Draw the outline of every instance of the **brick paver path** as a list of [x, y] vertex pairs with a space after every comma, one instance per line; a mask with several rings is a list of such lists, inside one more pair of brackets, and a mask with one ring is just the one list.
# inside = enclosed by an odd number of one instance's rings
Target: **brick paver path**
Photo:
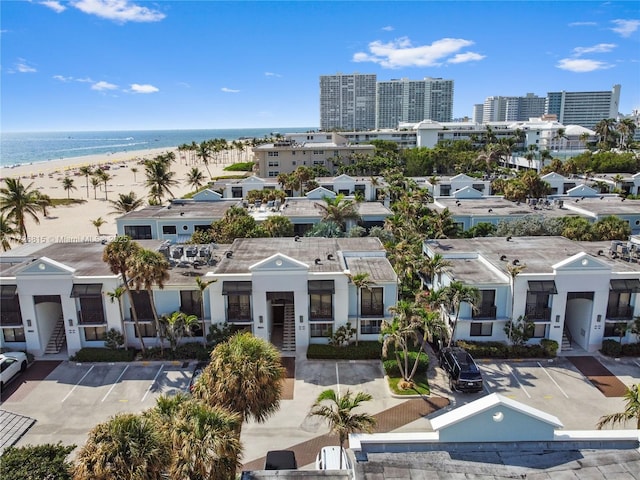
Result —
[[569, 356], [568, 359], [589, 381], [607, 397], [623, 397], [627, 390], [626, 385], [621, 381], [594, 357], [590, 356]]

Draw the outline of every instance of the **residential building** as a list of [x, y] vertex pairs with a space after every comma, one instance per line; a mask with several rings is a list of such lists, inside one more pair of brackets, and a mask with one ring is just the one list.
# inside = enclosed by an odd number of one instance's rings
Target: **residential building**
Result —
[[[454, 339], [485, 341], [507, 341], [506, 327], [508, 320], [522, 318], [534, 323], [532, 343], [545, 339], [557, 341], [560, 351], [573, 348], [593, 353], [601, 348], [604, 338], [619, 339], [616, 325], [620, 322], [629, 322], [640, 313], [640, 304], [637, 300], [640, 293], [640, 238], [632, 236], [628, 242], [579, 242], [560, 237], [483, 237], [471, 239], [453, 239], [425, 240], [423, 252], [430, 258], [438, 253], [451, 263], [451, 267], [428, 282], [430, 288], [437, 290], [450, 284], [454, 280], [478, 288], [481, 302], [473, 310], [469, 304], [463, 303], [455, 314], [442, 309], [442, 314], [451, 326], [457, 314], [458, 319]], [[623, 343], [635, 341], [635, 336], [629, 333], [622, 336]], [[523, 267], [519, 274], [512, 274], [512, 267]]]
[[[428, 177], [423, 180], [428, 191], [434, 198], [451, 196], [457, 199], [466, 198], [483, 198], [491, 195], [491, 181], [487, 178], [474, 178], [464, 174], [459, 174], [454, 176], [438, 176]], [[417, 185], [421, 185], [420, 180]]]
[[[375, 238], [295, 238], [237, 239], [230, 245], [173, 245], [157, 240], [142, 240], [138, 242], [142, 247], [162, 252], [170, 261], [169, 277], [163, 288], [153, 287], [151, 297], [143, 290], [133, 293], [133, 300], [146, 346], [159, 345], [151, 304], [152, 300], [159, 315], [180, 311], [198, 316], [203, 325], [184, 341], [201, 341], [211, 325], [226, 323], [272, 342], [285, 352], [304, 351], [309, 343], [326, 343], [331, 332], [348, 322], [359, 325], [358, 335], [360, 340], [377, 340], [383, 320], [391, 318], [388, 308], [397, 302], [397, 278], [379, 239]], [[0, 347], [27, 351], [38, 357], [65, 351], [71, 356], [83, 347], [104, 347], [104, 334], [112, 328], [124, 334], [128, 347], [140, 347], [135, 331], [130, 301], [127, 295], [115, 296], [116, 289], [122, 285], [122, 278], [112, 273], [102, 258], [105, 245], [101, 243], [55, 243], [25, 245], [0, 254], [1, 308]], [[359, 292], [350, 281], [350, 275], [368, 273], [372, 286]], [[196, 283], [197, 277], [214, 282], [203, 292]]]
[[472, 123], [482, 123], [483, 117], [483, 113], [484, 105], [482, 104], [474, 104], [473, 107]]
[[376, 84], [377, 78], [375, 74], [345, 74], [339, 73], [335, 75], [326, 75], [320, 76], [320, 129], [324, 131], [341, 130], [353, 130], [358, 131], [375, 129], [376, 119]]
[[490, 96], [485, 99], [482, 109], [482, 115], [481, 120], [477, 123], [483, 123], [507, 121], [513, 122], [518, 121], [526, 121], [534, 117], [539, 117], [543, 115], [545, 110], [545, 97], [539, 97], [532, 93], [527, 93], [525, 97], [519, 96]]
[[422, 80], [396, 79], [377, 83], [376, 122], [376, 129], [396, 129], [400, 123], [416, 123], [426, 119], [442, 122], [450, 122], [452, 118], [454, 85], [452, 80], [427, 77]]
[[617, 84], [609, 91], [568, 92], [564, 91], [556, 92], [549, 92], [546, 99], [545, 110], [545, 114], [555, 114], [560, 123], [568, 125], [578, 125], [592, 130], [598, 122], [604, 119], [617, 119], [619, 115], [619, 105], [621, 86]]

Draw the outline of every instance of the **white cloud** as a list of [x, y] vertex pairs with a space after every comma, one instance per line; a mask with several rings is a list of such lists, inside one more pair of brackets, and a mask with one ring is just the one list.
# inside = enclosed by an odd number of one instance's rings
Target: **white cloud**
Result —
[[447, 60], [448, 63], [452, 63], [456, 64], [459, 63], [463, 63], [471, 61], [478, 61], [486, 58], [486, 56], [473, 52], [464, 52], [466, 53], [457, 54], [453, 57]]
[[597, 23], [595, 22], [590, 21], [586, 21], [584, 22], [572, 22], [568, 24], [570, 27], [581, 26], [597, 26]]
[[272, 72], [265, 72], [265, 76], [270, 77], [276, 77], [281, 78], [282, 76], [282, 75]]
[[578, 47], [574, 48], [573, 52], [575, 56], [580, 56], [585, 54], [596, 53], [605, 53], [610, 52], [618, 46], [615, 44], [602, 43], [589, 47]]
[[118, 86], [114, 84], [109, 83], [105, 81], [98, 81], [91, 86], [91, 89], [94, 90], [99, 91], [114, 90], [118, 89]]
[[222, 92], [231, 93], [239, 93], [240, 91], [241, 90], [231, 89], [226, 87], [222, 87], [221, 90]]
[[22, 59], [18, 59], [15, 63], [13, 68], [9, 69], [9, 73], [33, 73], [37, 72], [36, 68], [29, 65], [26, 60]]
[[66, 10], [66, 7], [56, 0], [46, 0], [39, 3], [55, 11], [56, 13], [60, 13]]
[[53, 78], [62, 82], [69, 82], [73, 80], [73, 77], [65, 77], [61, 75], [54, 75]]
[[611, 21], [617, 26], [610, 29], [623, 37], [628, 37], [632, 35], [640, 26], [640, 20], [631, 20], [617, 19]]
[[167, 15], [159, 11], [137, 5], [126, 0], [73, 0], [71, 5], [85, 13], [121, 23], [132, 22], [155, 22], [163, 20]]
[[576, 59], [566, 58], [560, 60], [556, 66], [558, 68], [569, 71], [580, 73], [589, 72], [597, 70], [601, 70], [611, 68], [614, 66], [604, 62], [588, 59]]
[[392, 26], [386, 26], [381, 28], [383, 29], [381, 30], [386, 31], [393, 31], [394, 29], [394, 27]]
[[134, 93], [139, 93], [144, 94], [155, 93], [159, 91], [160, 90], [156, 87], [152, 85], [148, 84], [131, 84], [130, 87], [130, 91]]
[[70, 82], [91, 83], [95, 83], [92, 79], [87, 77], [83, 78], [77, 78], [70, 76], [66, 77], [62, 75], [54, 75], [52, 78], [62, 82]]
[[463, 39], [445, 38], [435, 41], [431, 45], [413, 46], [409, 37], [402, 37], [387, 43], [379, 41], [369, 42], [369, 52], [357, 52], [353, 57], [353, 62], [370, 62], [378, 64], [386, 68], [416, 67], [439, 66], [446, 58], [464, 48], [473, 45], [472, 41]]

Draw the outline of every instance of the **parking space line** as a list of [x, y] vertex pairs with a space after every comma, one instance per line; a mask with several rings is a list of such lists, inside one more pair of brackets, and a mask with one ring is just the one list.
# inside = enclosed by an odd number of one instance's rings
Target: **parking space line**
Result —
[[109, 390], [105, 395], [102, 400], [103, 403], [107, 397], [115, 387], [121, 379], [126, 371], [129, 367], [129, 365], [126, 365], [124, 369], [120, 375], [116, 380]]
[[61, 402], [64, 402], [73, 392], [77, 387], [84, 379], [93, 369], [95, 366], [96, 365], [92, 365], [90, 368], [75, 385], [62, 400]]
[[149, 393], [156, 382], [158, 377], [161, 373], [163, 369], [164, 365], [165, 364], [162, 364], [156, 375], [153, 380], [153, 381], [149, 386], [147, 390], [141, 400], [143, 403], [146, 398], [148, 393]]
[[536, 362], [540, 368], [544, 371], [549, 378], [556, 386], [567, 399], [570, 398], [568, 395], [559, 385], [547, 371], [540, 363], [541, 362]]
[[634, 360], [634, 364], [635, 362], [640, 368], [640, 361]]
[[509, 370], [511, 374], [518, 384], [522, 390], [527, 396], [529, 398], [531, 398], [530, 394], [527, 391], [521, 383], [514, 372], [514, 370], [508, 365], [505, 366], [509, 369]]

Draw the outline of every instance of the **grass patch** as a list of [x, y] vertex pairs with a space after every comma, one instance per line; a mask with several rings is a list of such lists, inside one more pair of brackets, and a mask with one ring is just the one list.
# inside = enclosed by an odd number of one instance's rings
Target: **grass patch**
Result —
[[394, 394], [401, 395], [430, 395], [430, 389], [427, 376], [423, 375], [416, 374], [414, 378], [414, 387], [406, 390], [400, 389], [398, 385], [402, 379], [401, 377], [387, 377], [389, 386], [391, 390]]
[[224, 168], [224, 171], [245, 171], [250, 172], [252, 171], [255, 164], [254, 162], [239, 162], [228, 166]]
[[337, 347], [325, 344], [309, 344], [307, 351], [307, 359], [331, 359], [354, 360], [368, 360], [381, 358], [381, 344], [376, 341], [371, 341], [363, 342], [361, 341], [357, 347], [353, 344], [342, 347]]
[[81, 204], [86, 203], [86, 200], [82, 199], [68, 198], [70, 199], [64, 198], [52, 198], [51, 201], [51, 207], [66, 206], [77, 205]]

